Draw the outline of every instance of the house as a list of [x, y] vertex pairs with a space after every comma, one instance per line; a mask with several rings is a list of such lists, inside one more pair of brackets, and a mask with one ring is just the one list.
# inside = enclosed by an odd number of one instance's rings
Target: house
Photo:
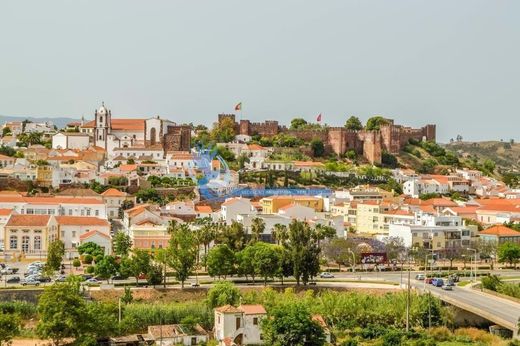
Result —
[[58, 133], [52, 136], [52, 149], [77, 149], [82, 150], [88, 148], [90, 144], [90, 137], [87, 133], [71, 132], [66, 133]]
[[124, 211], [123, 216], [123, 223], [124, 227], [128, 230], [131, 225], [138, 224], [144, 221], [150, 221], [153, 223], [158, 225], [166, 223], [166, 220], [161, 217], [159, 210], [155, 210], [152, 205], [148, 204], [141, 204], [133, 207]]
[[166, 248], [168, 247], [168, 243], [171, 237], [168, 231], [168, 223], [157, 223], [149, 219], [145, 219], [130, 226], [128, 232], [134, 249], [138, 249], [150, 251], [157, 249]]
[[125, 192], [123, 192], [114, 188], [109, 188], [101, 194], [103, 200], [106, 206], [107, 210], [108, 218], [111, 219], [116, 219], [120, 218], [119, 215], [119, 210], [123, 205], [124, 201], [128, 201], [135, 205], [136, 197], [133, 196]]
[[23, 122], [21, 121], [10, 121], [3, 124], [2, 129], [7, 128], [9, 128], [10, 129], [12, 134], [17, 135], [21, 134], [23, 131]]
[[308, 220], [312, 219], [316, 217], [316, 212], [314, 208], [294, 203], [278, 208], [278, 214], [284, 216], [295, 219], [300, 220]]
[[45, 122], [30, 122], [26, 123], [24, 129], [24, 133], [32, 133], [36, 132], [39, 133], [46, 132], [50, 132], [54, 130], [54, 125], [49, 121]]
[[[96, 217], [76, 216], [56, 216], [55, 218], [58, 225], [58, 229], [59, 239], [62, 240], [65, 246], [65, 250], [72, 258], [76, 253], [76, 248], [80, 245], [81, 241], [80, 240], [82, 235], [91, 231], [95, 231], [108, 236], [110, 233], [111, 227], [109, 222], [105, 219], [101, 219]], [[110, 248], [106, 249], [110, 251]]]
[[4, 240], [4, 227], [7, 222], [13, 211], [12, 209], [0, 209], [0, 249], [3, 250], [5, 245]]
[[48, 244], [58, 238], [57, 225], [55, 218], [51, 215], [28, 215], [12, 214], [7, 221], [4, 227], [5, 253], [6, 257], [16, 258], [22, 256], [34, 258], [44, 258], [47, 254]]
[[17, 158], [15, 158], [0, 154], [0, 167], [3, 168], [11, 168], [14, 166], [16, 159]]
[[280, 208], [291, 204], [297, 204], [303, 206], [312, 208], [316, 211], [319, 212], [323, 210], [323, 198], [319, 197], [307, 196], [272, 196], [268, 197], [265, 197], [260, 200], [260, 203], [262, 207], [262, 212], [268, 214], [273, 214], [278, 213]]
[[209, 340], [209, 333], [201, 326], [198, 323], [193, 326], [178, 324], [171, 325], [157, 325], [148, 327], [148, 333], [158, 346], [172, 346], [183, 345], [187, 346], [198, 345], [205, 343]]
[[230, 305], [225, 305], [214, 309], [215, 316], [214, 323], [214, 335], [219, 345], [225, 346], [238, 345], [259, 345], [264, 343], [262, 338], [261, 323], [262, 318], [265, 318], [267, 314], [265, 308], [261, 305], [241, 305], [237, 308]]
[[221, 207], [220, 216], [222, 220], [226, 222], [229, 226], [232, 222], [237, 220], [237, 214], [255, 214], [256, 210], [249, 199], [240, 197], [236, 197], [234, 198], [230, 198], [226, 199], [226, 201], [222, 203]]
[[108, 255], [112, 254], [112, 240], [109, 233], [102, 232], [97, 230], [92, 230], [82, 233], [79, 237], [79, 246], [85, 243], [90, 242], [94, 243], [100, 246], [104, 251], [104, 255]]
[[520, 232], [517, 231], [503, 225], [496, 225], [479, 232], [479, 237], [486, 241], [492, 241], [498, 243], [496, 244], [501, 244], [506, 242], [510, 242], [520, 244]]

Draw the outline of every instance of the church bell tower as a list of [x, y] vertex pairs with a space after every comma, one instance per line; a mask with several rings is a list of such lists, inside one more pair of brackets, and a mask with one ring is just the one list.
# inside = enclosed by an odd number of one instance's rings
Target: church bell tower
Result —
[[95, 122], [94, 141], [94, 145], [102, 148], [107, 150], [107, 144], [108, 136], [111, 131], [111, 111], [106, 108], [103, 102], [101, 107], [95, 111]]

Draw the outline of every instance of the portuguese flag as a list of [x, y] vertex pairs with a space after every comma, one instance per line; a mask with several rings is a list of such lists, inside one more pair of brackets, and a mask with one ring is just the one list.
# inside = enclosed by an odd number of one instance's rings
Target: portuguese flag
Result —
[[239, 103], [235, 105], [235, 111], [239, 111], [242, 110], [242, 102], [239, 102]]

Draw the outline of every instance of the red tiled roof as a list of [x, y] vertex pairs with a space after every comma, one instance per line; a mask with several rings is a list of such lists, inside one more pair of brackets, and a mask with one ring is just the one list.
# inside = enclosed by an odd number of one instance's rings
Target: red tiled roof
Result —
[[102, 196], [107, 197], [124, 197], [128, 195], [127, 193], [121, 191], [114, 188], [109, 188], [101, 194]]
[[13, 211], [14, 213], [14, 210], [9, 208], [0, 208], [0, 216], [5, 216], [10, 215]]
[[50, 219], [50, 215], [28, 215], [12, 214], [5, 225], [8, 226], [39, 226], [43, 227], [47, 225]]
[[110, 225], [108, 221], [106, 220], [95, 217], [83, 216], [57, 216], [55, 217], [58, 223], [62, 225], [87, 225], [104, 226], [108, 226]]
[[239, 313], [243, 311], [237, 308], [231, 305], [223, 305], [225, 306], [218, 307], [215, 309], [217, 312], [226, 313]]
[[125, 165], [120, 165], [119, 167], [120, 171], [124, 172], [128, 172], [133, 171], [137, 169], [137, 164], [127, 164]]
[[199, 206], [195, 206], [195, 210], [198, 212], [206, 213], [210, 213], [212, 212], [212, 208], [210, 206], [202, 205], [197, 205]]
[[79, 237], [81, 240], [89, 238], [97, 234], [104, 237], [108, 239], [111, 239], [109, 235], [99, 231], [95, 230], [91, 230], [83, 234]]
[[479, 234], [490, 235], [495, 235], [499, 237], [511, 236], [515, 236], [520, 237], [520, 232], [517, 231], [505, 226], [501, 225], [496, 225], [480, 232]]
[[247, 144], [248, 150], [257, 151], [262, 150], [266, 150], [265, 148], [257, 144], [249, 144], [248, 146]]
[[252, 305], [241, 305], [237, 308], [240, 310], [245, 314], [247, 315], [256, 314], [265, 314], [267, 313], [263, 305], [258, 304], [254, 304]]
[[[144, 131], [145, 125], [145, 119], [112, 119], [111, 124], [112, 130], [121, 131]], [[95, 128], [95, 120], [93, 120], [83, 124], [82, 128]]]

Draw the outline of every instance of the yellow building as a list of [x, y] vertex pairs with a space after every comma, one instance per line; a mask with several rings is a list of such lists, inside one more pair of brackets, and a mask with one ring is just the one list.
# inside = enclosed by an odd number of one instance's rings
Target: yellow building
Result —
[[385, 213], [390, 210], [390, 205], [387, 203], [379, 201], [365, 201], [363, 202], [358, 202], [357, 207], [356, 224], [356, 228], [357, 232], [361, 233], [376, 234], [386, 234], [388, 231], [386, 226], [385, 228]]
[[52, 186], [52, 180], [53, 170], [52, 166], [48, 165], [39, 165], [37, 166], [36, 175], [36, 181], [39, 186], [44, 186], [48, 187]]
[[12, 214], [4, 227], [5, 251], [5, 255], [10, 257], [15, 258], [21, 255], [29, 257], [46, 257], [49, 242], [58, 239], [57, 224], [55, 218], [51, 215], [32, 215]]
[[323, 211], [323, 199], [318, 197], [308, 196], [273, 196], [269, 197], [261, 198], [260, 203], [262, 207], [262, 212], [265, 214], [273, 214], [278, 213], [279, 209], [288, 205], [295, 204], [306, 207], [313, 208], [317, 212]]

